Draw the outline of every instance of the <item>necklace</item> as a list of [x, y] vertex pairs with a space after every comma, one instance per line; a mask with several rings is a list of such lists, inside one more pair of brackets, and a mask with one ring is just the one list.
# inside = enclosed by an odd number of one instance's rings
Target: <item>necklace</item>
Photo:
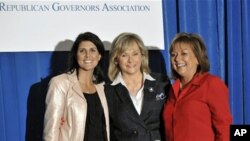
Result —
[[96, 92], [96, 89], [93, 83], [90, 84], [82, 83], [79, 81], [82, 92], [87, 94], [91, 94]]

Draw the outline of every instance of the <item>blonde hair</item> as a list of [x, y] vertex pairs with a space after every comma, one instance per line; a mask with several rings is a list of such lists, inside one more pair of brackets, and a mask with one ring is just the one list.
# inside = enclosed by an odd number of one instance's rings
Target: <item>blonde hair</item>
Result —
[[109, 55], [109, 60], [108, 77], [112, 82], [120, 71], [119, 65], [117, 65], [116, 61], [117, 57], [121, 55], [126, 49], [130, 47], [131, 43], [137, 43], [138, 46], [140, 50], [142, 56], [141, 71], [147, 73], [151, 72], [150, 71], [148, 64], [148, 50], [146, 49], [142, 40], [137, 34], [126, 32], [119, 34], [113, 41], [111, 47], [111, 49]]

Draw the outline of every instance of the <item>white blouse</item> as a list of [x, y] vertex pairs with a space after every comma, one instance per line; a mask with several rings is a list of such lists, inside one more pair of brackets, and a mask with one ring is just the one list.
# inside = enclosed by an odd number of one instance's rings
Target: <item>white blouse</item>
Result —
[[[137, 93], [138, 94], [134, 95], [130, 94], [130, 97], [136, 110], [139, 115], [141, 114], [142, 105], [144, 93], [143, 91], [144, 85], [143, 85]], [[119, 73], [114, 80], [111, 85], [116, 85], [120, 83], [127, 88], [126, 83], [125, 83], [121, 74], [122, 73]], [[146, 79], [153, 81], [154, 81], [156, 80], [149, 75], [150, 74], [143, 73], [143, 83], [144, 83]]]

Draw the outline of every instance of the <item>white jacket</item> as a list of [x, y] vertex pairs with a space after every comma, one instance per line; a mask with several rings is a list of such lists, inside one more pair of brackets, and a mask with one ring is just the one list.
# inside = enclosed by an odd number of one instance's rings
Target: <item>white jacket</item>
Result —
[[[51, 79], [49, 88], [47, 93], [46, 102], [46, 110], [44, 120], [44, 128], [43, 141], [83, 141], [84, 137], [85, 130], [85, 126], [87, 111], [87, 103], [85, 98], [82, 92], [77, 79], [76, 73], [75, 72], [71, 74], [66, 74], [66, 73], [56, 76]], [[109, 116], [106, 98], [104, 92], [103, 83], [95, 85], [96, 89], [102, 105], [104, 112], [105, 119], [106, 123], [106, 128], [108, 141], [109, 141], [110, 132], [109, 129]], [[62, 125], [62, 119], [65, 120]]]

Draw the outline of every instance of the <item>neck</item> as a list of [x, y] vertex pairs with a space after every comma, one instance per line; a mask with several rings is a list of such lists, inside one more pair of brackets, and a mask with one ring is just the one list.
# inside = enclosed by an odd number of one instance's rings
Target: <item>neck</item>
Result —
[[84, 70], [80, 71], [80, 69], [78, 73], [78, 78], [79, 84], [83, 93], [94, 93], [96, 91], [93, 81], [93, 72], [89, 71], [82, 71]]
[[93, 72], [91, 71], [86, 71], [79, 69], [78, 72], [78, 78], [79, 82], [87, 84], [92, 84], [93, 82]]
[[191, 77], [181, 77], [180, 80], [180, 88], [183, 89], [189, 84], [194, 77], [194, 75]]
[[135, 96], [141, 88], [143, 85], [143, 74], [141, 73], [139, 73], [135, 75], [124, 75], [122, 76], [124, 81], [126, 84], [128, 90], [130, 94]]
[[139, 83], [140, 82], [141, 84], [143, 77], [143, 75], [140, 71], [139, 73], [133, 74], [132, 75], [126, 74], [122, 74], [123, 79], [125, 82], [126, 83]]

